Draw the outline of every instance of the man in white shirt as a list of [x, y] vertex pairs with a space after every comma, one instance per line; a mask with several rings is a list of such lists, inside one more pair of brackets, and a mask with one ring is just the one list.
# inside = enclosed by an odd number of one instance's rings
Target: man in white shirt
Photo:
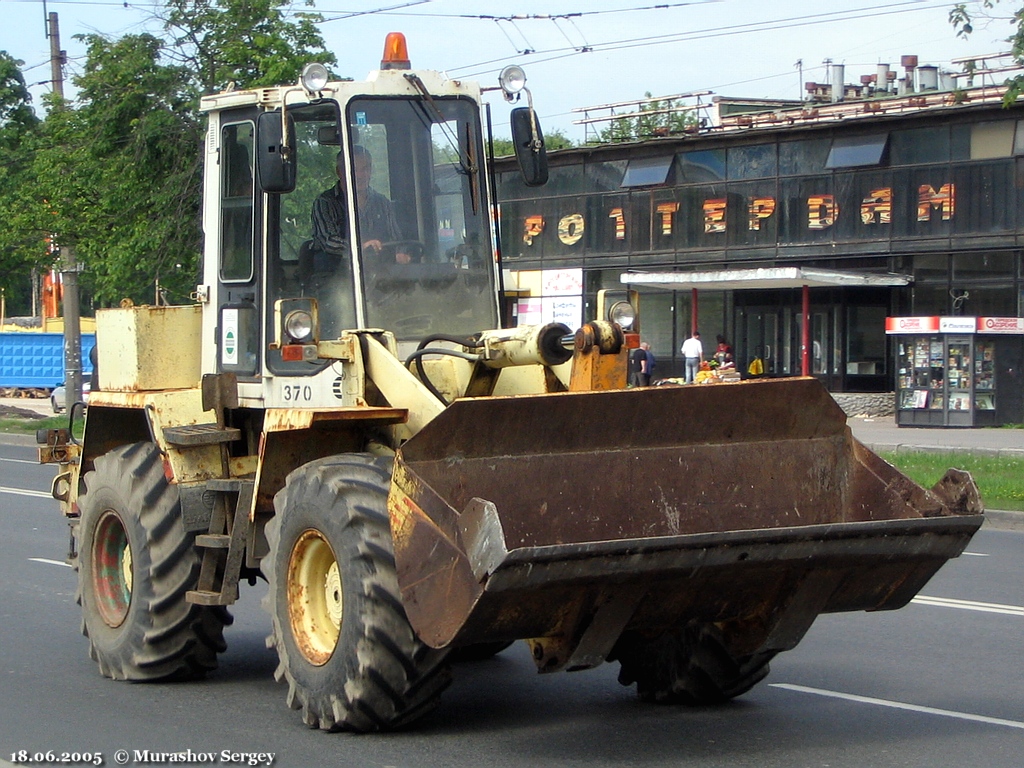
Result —
[[685, 361], [685, 383], [694, 383], [696, 375], [700, 368], [700, 364], [703, 359], [703, 350], [699, 332], [695, 330], [690, 338], [686, 339], [682, 344], [681, 351]]

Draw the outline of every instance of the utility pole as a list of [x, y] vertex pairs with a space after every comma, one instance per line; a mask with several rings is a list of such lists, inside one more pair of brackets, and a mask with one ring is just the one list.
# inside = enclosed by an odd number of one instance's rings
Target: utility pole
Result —
[[64, 315], [64, 344], [66, 401], [67, 413], [71, 413], [73, 404], [82, 400], [82, 364], [78, 275], [79, 269], [72, 246], [62, 246], [60, 250], [62, 258], [61, 270], [62, 274]]
[[63, 66], [66, 62], [66, 52], [61, 50], [60, 43], [58, 16], [57, 12], [49, 12], [47, 22], [47, 36], [50, 42], [51, 81], [54, 92], [63, 99], [64, 95], [63, 88]]
[[[67, 412], [71, 413], [73, 404], [82, 400], [82, 362], [78, 279], [79, 267], [76, 260], [73, 246], [60, 246], [63, 295], [65, 384]], [[61, 50], [58, 17], [56, 11], [47, 14], [47, 36], [50, 42], [52, 91], [63, 100], [63, 66], [66, 62], [66, 52]]]

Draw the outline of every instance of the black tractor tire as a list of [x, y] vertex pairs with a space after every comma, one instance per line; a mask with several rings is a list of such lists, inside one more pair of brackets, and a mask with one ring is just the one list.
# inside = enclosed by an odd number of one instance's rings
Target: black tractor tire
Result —
[[95, 469], [84, 476], [85, 492], [79, 500], [77, 601], [82, 609], [82, 632], [90, 641], [90, 654], [104, 676], [118, 680], [145, 681], [199, 678], [217, 667], [217, 655], [226, 649], [222, 630], [233, 621], [226, 608], [194, 605], [185, 601], [186, 592], [196, 587], [201, 559], [194, 545], [195, 533], [186, 531], [182, 521], [178, 488], [166, 481], [162, 456], [154, 443], [139, 443], [119, 447], [95, 459]]
[[706, 705], [720, 704], [746, 693], [769, 673], [769, 662], [775, 653], [769, 652], [738, 657], [730, 653], [717, 627], [712, 624], [692, 623], [683, 628], [648, 639], [635, 632], [624, 633], [610, 656], [620, 661], [619, 682], [624, 685], [636, 684], [638, 696], [642, 701], [667, 704]]
[[272, 633], [266, 642], [278, 652], [279, 663], [274, 678], [288, 683], [287, 704], [302, 711], [304, 722], [311, 728], [365, 732], [394, 729], [412, 722], [431, 710], [452, 678], [445, 651], [432, 649], [418, 640], [405, 614], [398, 586], [386, 503], [393, 460], [364, 454], [344, 454], [312, 462], [293, 471], [274, 499], [276, 514], [266, 527], [269, 553], [263, 564], [270, 588], [264, 604], [272, 618]]

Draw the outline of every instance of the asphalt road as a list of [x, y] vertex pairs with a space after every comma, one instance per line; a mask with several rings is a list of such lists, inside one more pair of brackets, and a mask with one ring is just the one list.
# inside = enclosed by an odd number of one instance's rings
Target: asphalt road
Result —
[[439, 708], [413, 731], [384, 735], [325, 734], [307, 729], [284, 702], [285, 688], [272, 680], [276, 659], [263, 643], [270, 621], [259, 605], [265, 586], [244, 588], [219, 671], [202, 683], [146, 685], [119, 684], [99, 677], [80, 632], [73, 571], [63, 564], [68, 529], [46, 492], [53, 469], [35, 466], [32, 448], [0, 445], [0, 764], [20, 762], [17, 752], [102, 753], [105, 765], [116, 765], [115, 752], [128, 749], [130, 766], [144, 763], [137, 751], [150, 750], [150, 765], [173, 763], [151, 753], [192, 751], [190, 765], [225, 765], [233, 753], [274, 753], [274, 765], [290, 768], [321, 766], [419, 768], [672, 766], [881, 768], [885, 766], [1021, 766], [1024, 726], [1021, 659], [1024, 655], [1024, 533], [986, 528], [977, 535], [964, 556], [946, 566], [913, 604], [897, 612], [833, 615], [820, 618], [797, 649], [777, 657], [767, 680], [742, 698], [722, 707], [692, 709], [644, 705], [616, 681], [617, 664], [577, 674], [537, 675], [522, 643], [490, 661], [460, 666]]

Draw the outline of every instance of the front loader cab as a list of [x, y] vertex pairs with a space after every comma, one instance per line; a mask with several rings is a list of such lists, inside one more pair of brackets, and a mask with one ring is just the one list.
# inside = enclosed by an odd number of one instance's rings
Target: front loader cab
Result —
[[[497, 298], [478, 103], [458, 93], [422, 95], [403, 77], [381, 72], [394, 94], [367, 96], [354, 92], [350, 98], [287, 106], [287, 120], [294, 173], [293, 189], [266, 196], [268, 301], [312, 296], [318, 302], [320, 338], [335, 338], [342, 330], [363, 327], [392, 330], [400, 341], [416, 341], [436, 333], [466, 335], [497, 324]], [[271, 369], [290, 367], [271, 352], [267, 359]], [[277, 112], [263, 115], [271, 127], [283, 124]], [[267, 336], [272, 339], [276, 330], [268, 325]]]
[[[197, 295], [217, 309], [204, 313], [203, 371], [235, 374], [243, 400], [254, 404], [332, 407], [357, 401], [356, 384], [344, 398], [338, 395], [344, 376], [333, 356], [316, 347], [357, 329], [381, 329], [394, 335], [402, 358], [427, 337], [466, 338], [500, 325], [494, 214], [483, 135], [481, 104], [483, 89], [476, 83], [449, 79], [438, 72], [409, 69], [407, 61], [385, 61], [365, 82], [329, 81], [324, 67], [309, 65], [297, 85], [227, 92], [203, 98], [203, 109], [210, 113], [205, 186], [206, 267]], [[548, 174], [542, 134], [532, 107], [514, 111], [513, 129], [527, 184], [542, 184]], [[508, 101], [517, 101], [526, 90], [521, 75], [499, 81]], [[299, 404], [290, 396], [296, 385], [292, 377], [304, 377]]]

